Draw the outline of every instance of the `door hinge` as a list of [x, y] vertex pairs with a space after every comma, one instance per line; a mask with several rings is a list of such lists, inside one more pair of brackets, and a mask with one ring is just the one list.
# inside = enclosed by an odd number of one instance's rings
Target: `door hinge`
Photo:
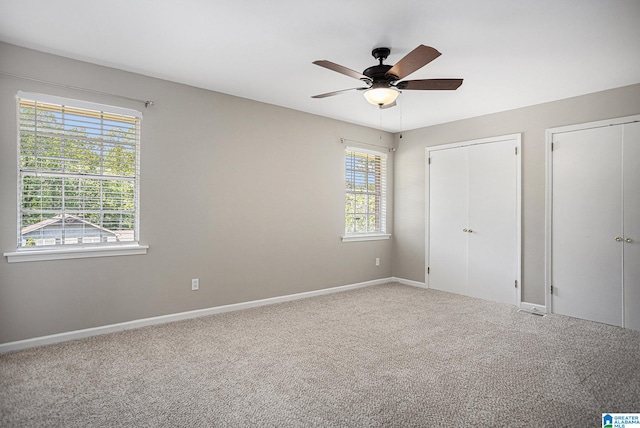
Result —
[[518, 287], [518, 283], [517, 280], [513, 281], [516, 283], [514, 285], [516, 289]]
[[553, 294], [553, 285], [551, 285], [550, 288], [550, 294]]
[[515, 147], [515, 155], [519, 154], [518, 153], [518, 147]]
[[429, 156], [428, 160], [428, 164], [431, 164], [431, 159]]
[[554, 144], [552, 141], [551, 146], [551, 151], [554, 151]]
[[430, 267], [428, 267], [427, 270], [427, 274], [430, 274]]

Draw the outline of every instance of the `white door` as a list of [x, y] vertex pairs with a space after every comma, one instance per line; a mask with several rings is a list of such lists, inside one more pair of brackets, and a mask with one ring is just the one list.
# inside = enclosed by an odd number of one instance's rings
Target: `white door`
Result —
[[469, 242], [468, 295], [489, 300], [512, 304], [516, 303], [517, 253], [516, 245], [517, 217], [517, 202], [515, 146], [513, 140], [469, 146], [469, 207], [468, 234]]
[[624, 327], [640, 330], [640, 122], [623, 125], [623, 160], [624, 182], [624, 258]]
[[468, 234], [462, 230], [467, 228], [468, 210], [468, 151], [465, 147], [434, 151], [430, 153], [429, 178], [429, 239], [428, 243], [429, 259], [428, 264], [430, 268], [428, 277], [429, 287], [434, 289], [461, 294], [467, 294], [467, 246]]
[[623, 252], [622, 207], [622, 126], [608, 126], [570, 132], [558, 133], [553, 136], [552, 193], [552, 260], [551, 283], [553, 287], [552, 310], [556, 313], [621, 326], [622, 322], [622, 256]]
[[430, 160], [427, 170], [428, 194], [427, 264], [429, 271], [427, 276], [429, 288], [512, 304], [518, 303], [515, 282], [519, 277], [519, 238], [518, 181], [519, 167], [515, 150], [519, 145], [519, 136], [510, 136], [453, 145], [449, 147], [427, 149]]

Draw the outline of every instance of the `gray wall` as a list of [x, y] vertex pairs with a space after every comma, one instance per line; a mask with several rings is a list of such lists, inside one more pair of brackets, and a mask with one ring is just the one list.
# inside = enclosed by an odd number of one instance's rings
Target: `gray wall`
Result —
[[[405, 132], [402, 139], [379, 131], [209, 91], [28, 50], [0, 43], [2, 71], [89, 89], [156, 101], [149, 110], [135, 103], [0, 75], [0, 251], [15, 251], [16, 232], [16, 91], [23, 90], [142, 109], [141, 216], [141, 243], [151, 245], [148, 255], [8, 264], [4, 256], [0, 261], [0, 343], [161, 315], [307, 291], [393, 276], [424, 282], [424, 149], [428, 146], [514, 133], [523, 132], [523, 272], [524, 301], [544, 304], [544, 148], [546, 128], [640, 113], [640, 85]], [[339, 237], [343, 231], [343, 146], [338, 142], [341, 137], [399, 147], [389, 162], [388, 230], [393, 234], [392, 240], [341, 244]], [[201, 290], [190, 291], [190, 278], [200, 277]], [[381, 257], [381, 267], [375, 267], [375, 257]]]
[[640, 113], [640, 84], [534, 106], [424, 128], [403, 133], [402, 138], [397, 140], [398, 148], [395, 154], [394, 222], [393, 269], [394, 276], [417, 281], [425, 282], [425, 147], [430, 146], [522, 132], [523, 237], [522, 241], [523, 285], [523, 301], [544, 305], [545, 158], [545, 132], [547, 128], [631, 115]]
[[[361, 282], [392, 276], [391, 241], [342, 243], [339, 238], [344, 229], [344, 149], [340, 137], [390, 146], [394, 142], [391, 134], [291, 110], [24, 49], [0, 43], [2, 71], [63, 84], [153, 101], [157, 104], [147, 110], [140, 104], [0, 75], [0, 251], [16, 251], [16, 91], [21, 90], [88, 100], [142, 110], [141, 175], [141, 243], [151, 246], [147, 255], [7, 264], [5, 256], [0, 261], [0, 343], [144, 318]], [[389, 155], [388, 230], [393, 232], [393, 154]], [[191, 291], [191, 278], [200, 278], [200, 291]], [[375, 267], [375, 257], [381, 257], [381, 267]]]

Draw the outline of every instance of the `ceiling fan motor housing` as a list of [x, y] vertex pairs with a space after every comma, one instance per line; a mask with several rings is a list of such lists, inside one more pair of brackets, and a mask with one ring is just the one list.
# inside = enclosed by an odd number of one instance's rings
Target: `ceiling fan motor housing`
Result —
[[385, 74], [393, 67], [390, 65], [386, 65], [381, 63], [386, 59], [390, 53], [390, 48], [381, 47], [379, 48], [375, 48], [372, 52], [372, 56], [380, 61], [380, 64], [370, 67], [364, 70], [362, 74], [370, 78], [373, 83], [390, 83], [398, 80], [398, 77], [394, 75], [389, 75]]
[[393, 67], [389, 65], [381, 64], [370, 67], [363, 71], [363, 74], [371, 79], [374, 83], [379, 82], [385, 82], [390, 83], [398, 80], [398, 77], [391, 74], [387, 75], [387, 71]]

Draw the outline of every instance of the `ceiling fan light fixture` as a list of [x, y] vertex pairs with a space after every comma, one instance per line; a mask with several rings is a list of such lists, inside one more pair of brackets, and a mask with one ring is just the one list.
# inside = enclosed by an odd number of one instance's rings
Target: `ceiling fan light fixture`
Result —
[[365, 97], [368, 102], [374, 105], [381, 106], [393, 103], [397, 98], [400, 92], [396, 89], [385, 85], [386, 86], [374, 86], [363, 93]]
[[314, 64], [358, 80], [368, 86], [341, 90], [312, 96], [312, 98], [324, 98], [352, 91], [363, 91], [366, 100], [370, 103], [384, 109], [396, 106], [396, 100], [401, 92], [405, 90], [456, 90], [462, 83], [464, 79], [433, 79], [403, 80], [409, 75], [439, 57], [441, 53], [434, 48], [424, 45], [419, 45], [393, 66], [382, 63], [390, 53], [390, 48], [383, 47], [375, 48], [372, 52], [372, 56], [378, 60], [379, 64], [367, 68], [361, 73], [327, 60], [318, 60], [313, 62]]

